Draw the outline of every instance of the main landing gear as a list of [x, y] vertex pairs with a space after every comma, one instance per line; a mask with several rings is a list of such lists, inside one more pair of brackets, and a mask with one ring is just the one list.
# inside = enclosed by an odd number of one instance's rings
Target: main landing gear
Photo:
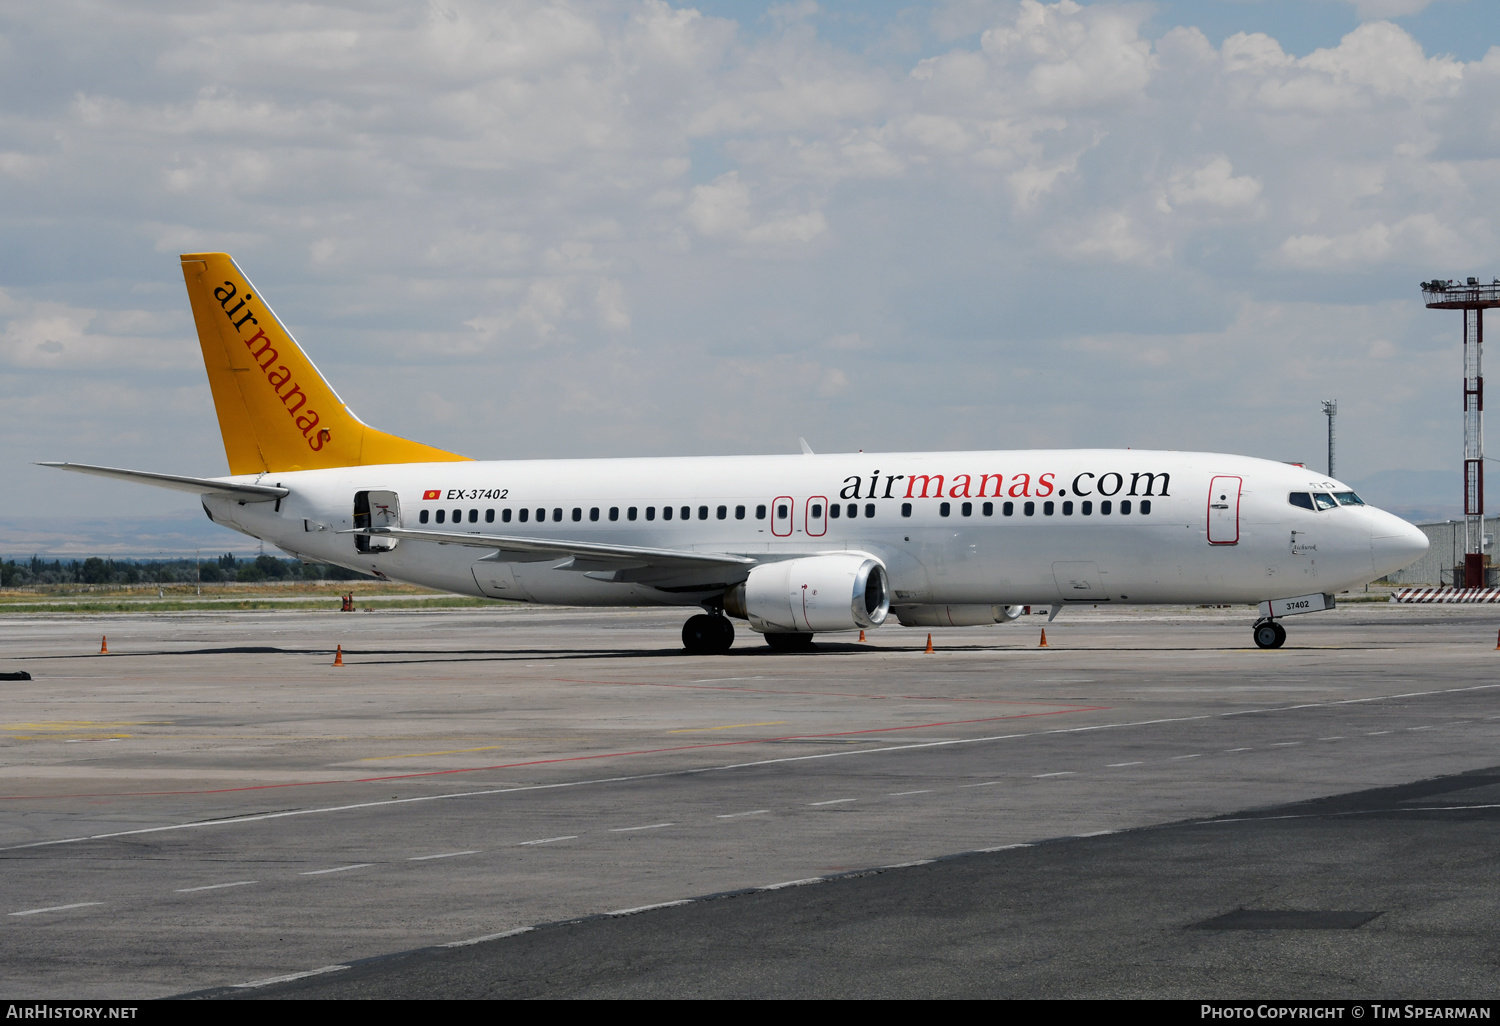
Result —
[[1263, 649], [1281, 648], [1286, 639], [1286, 630], [1282, 625], [1273, 620], [1267, 619], [1256, 623], [1253, 629], [1253, 637], [1256, 645]]
[[682, 630], [682, 636], [684, 647], [689, 654], [720, 654], [728, 651], [733, 644], [735, 633], [732, 623], [728, 618], [721, 615], [705, 614], [698, 614], [689, 618], [685, 623]]

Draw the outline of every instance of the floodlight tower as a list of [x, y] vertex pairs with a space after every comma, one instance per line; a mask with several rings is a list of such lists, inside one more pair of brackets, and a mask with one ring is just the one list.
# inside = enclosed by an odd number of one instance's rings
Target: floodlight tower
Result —
[[1337, 400], [1324, 400], [1321, 407], [1328, 420], [1328, 446], [1327, 473], [1330, 478], [1335, 477], [1335, 419], [1337, 411]]
[[1421, 284], [1425, 305], [1430, 309], [1462, 310], [1464, 320], [1464, 381], [1463, 398], [1464, 420], [1464, 497], [1465, 531], [1464, 587], [1485, 587], [1483, 547], [1484, 511], [1482, 414], [1483, 410], [1482, 346], [1483, 338], [1483, 310], [1500, 306], [1500, 278], [1485, 286], [1472, 276], [1463, 282], [1435, 280]]

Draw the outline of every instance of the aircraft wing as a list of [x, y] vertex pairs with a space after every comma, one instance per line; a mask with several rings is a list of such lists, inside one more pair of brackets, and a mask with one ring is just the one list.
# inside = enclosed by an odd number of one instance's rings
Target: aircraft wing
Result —
[[458, 545], [495, 550], [505, 553], [532, 554], [543, 556], [572, 557], [572, 563], [558, 568], [588, 571], [647, 567], [686, 569], [756, 565], [757, 560], [747, 556], [718, 552], [702, 552], [555, 539], [454, 532], [442, 532], [394, 528], [373, 528], [366, 530], [340, 533], [357, 533], [449, 545]]
[[277, 486], [231, 482], [214, 479], [181, 476], [62, 462], [42, 462], [35, 465], [128, 481], [201, 495], [210, 493], [226, 495], [244, 501], [273, 501], [289, 495], [289, 489]]

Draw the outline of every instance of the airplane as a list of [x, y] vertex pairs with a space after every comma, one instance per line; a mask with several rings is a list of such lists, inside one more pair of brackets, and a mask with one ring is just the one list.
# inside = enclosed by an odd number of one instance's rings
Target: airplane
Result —
[[683, 648], [694, 654], [723, 653], [735, 642], [734, 618], [745, 622], [775, 651], [806, 650], [817, 634], [874, 630], [893, 617], [903, 626], [931, 629], [1010, 622], [1028, 606], [1047, 607], [1049, 621], [1069, 606], [1256, 604], [1251, 638], [1260, 649], [1281, 647], [1286, 616], [1334, 608], [1337, 594], [1409, 565], [1428, 548], [1422, 531], [1362, 501], [1351, 487], [1298, 465], [1236, 455], [1126, 449], [814, 454], [803, 441], [801, 455], [492, 461], [476, 460], [383, 432], [356, 418], [228, 253], [182, 254], [181, 264], [229, 465], [228, 477], [204, 478], [68, 463], [42, 465], [198, 494], [208, 518], [300, 558], [465, 595], [543, 604], [699, 608], [682, 627]]

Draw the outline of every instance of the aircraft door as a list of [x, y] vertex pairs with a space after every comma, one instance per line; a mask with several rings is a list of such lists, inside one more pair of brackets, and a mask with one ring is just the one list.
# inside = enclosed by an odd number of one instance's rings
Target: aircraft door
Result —
[[1207, 538], [1210, 545], [1236, 545], [1240, 536], [1239, 514], [1242, 479], [1237, 476], [1216, 476], [1211, 479], [1207, 512]]
[[820, 537], [826, 534], [827, 528], [827, 512], [828, 502], [826, 497], [816, 496], [807, 500], [804, 521], [804, 528], [807, 535], [813, 537]]
[[772, 521], [772, 534], [778, 537], [789, 537], [793, 530], [793, 524], [794, 502], [790, 496], [781, 496], [774, 500], [771, 511]]
[[[356, 491], [354, 502], [354, 528], [358, 530], [380, 527], [401, 527], [399, 497], [396, 492], [385, 490]], [[356, 551], [363, 553], [375, 553], [389, 551], [396, 547], [398, 539], [360, 535], [355, 535]]]

